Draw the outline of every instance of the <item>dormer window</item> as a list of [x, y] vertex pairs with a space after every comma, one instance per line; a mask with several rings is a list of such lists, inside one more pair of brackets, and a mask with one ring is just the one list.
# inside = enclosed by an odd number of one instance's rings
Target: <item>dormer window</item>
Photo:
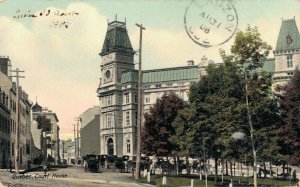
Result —
[[292, 44], [293, 41], [290, 35], [288, 34], [286, 38], [287, 43], [288, 45]]
[[293, 68], [293, 56], [292, 55], [288, 55], [287, 58], [287, 68]]

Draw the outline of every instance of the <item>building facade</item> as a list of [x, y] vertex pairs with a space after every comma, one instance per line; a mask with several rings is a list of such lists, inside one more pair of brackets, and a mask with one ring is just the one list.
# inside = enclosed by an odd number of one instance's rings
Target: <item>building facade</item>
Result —
[[283, 84], [287, 82], [293, 75], [294, 70], [298, 67], [299, 69], [300, 67], [300, 36], [295, 19], [295, 18], [292, 19], [282, 20], [281, 26], [278, 37], [275, 50], [273, 51], [275, 59], [274, 66], [275, 67], [274, 72], [274, 83], [277, 84]]
[[12, 83], [10, 79], [1, 71], [0, 72], [0, 123], [0, 160], [1, 160], [0, 164], [0, 168], [7, 168], [9, 160], [10, 160], [12, 155], [11, 151], [13, 151], [13, 147], [11, 147], [12, 142], [11, 139], [11, 133], [15, 131], [14, 130], [11, 125], [11, 110], [9, 98], [10, 96], [10, 89], [12, 85]]
[[[119, 156], [124, 155], [135, 156], [136, 150], [137, 104], [137, 92], [138, 72], [135, 70], [133, 60], [134, 54], [128, 34], [125, 23], [117, 21], [109, 22], [106, 35], [102, 49], [100, 53], [102, 60], [100, 67], [100, 83], [97, 91], [100, 102], [100, 132], [99, 130], [101, 149], [100, 154], [117, 155]], [[212, 63], [217, 64], [203, 56], [199, 63], [195, 64], [194, 60], [188, 60], [187, 66], [149, 70], [142, 71], [142, 113], [148, 112], [158, 98], [171, 92], [175, 93], [185, 101], [188, 101], [188, 94], [190, 85], [198, 81], [202, 76], [206, 74], [205, 68]], [[276, 49], [274, 51], [274, 58], [267, 59], [262, 69], [273, 74], [275, 84], [282, 84], [289, 80], [292, 76], [294, 71], [300, 64], [300, 35], [294, 19], [282, 20], [282, 23], [277, 41]]]
[[[59, 131], [60, 129], [58, 123], [59, 121], [57, 116], [56, 113], [51, 111], [46, 108], [42, 108], [37, 102], [32, 108], [33, 120], [32, 125], [32, 129], [33, 143], [37, 149], [35, 150], [34, 154], [34, 158], [43, 157], [41, 156], [47, 155], [47, 159], [49, 163], [50, 162], [57, 164], [60, 162], [60, 157], [59, 150], [60, 152], [59, 144], [60, 146]], [[39, 116], [44, 117], [48, 120], [49, 120], [50, 124], [49, 122], [50, 127], [46, 127], [47, 130], [42, 131], [42, 128], [39, 128], [38, 124], [37, 119]]]
[[87, 110], [79, 116], [81, 129], [80, 127], [80, 135], [78, 143], [79, 157], [82, 156], [89, 154], [93, 154], [100, 155], [100, 138], [99, 134], [100, 130], [100, 110], [98, 105], [94, 107]]
[[[137, 92], [138, 72], [135, 70], [133, 60], [134, 54], [129, 37], [127, 32], [125, 22], [114, 21], [108, 24], [108, 28], [105, 40], [100, 54], [102, 61], [100, 66], [101, 70], [101, 77], [98, 89], [98, 95], [100, 102], [100, 140], [101, 154], [116, 155], [120, 156], [124, 155], [135, 156], [136, 149], [137, 105]], [[186, 102], [188, 99], [188, 91], [190, 85], [199, 80], [199, 77], [204, 73], [205, 67], [209, 63], [213, 63], [212, 61], [208, 61], [204, 56], [198, 65], [195, 65], [193, 61], [188, 61], [187, 66], [143, 71], [143, 97], [142, 99], [143, 113], [148, 112], [150, 108], [156, 101], [156, 99], [166, 93], [174, 92]]]
[[68, 140], [63, 140], [61, 141], [60, 150], [60, 156], [64, 163], [69, 164], [75, 164], [75, 142], [70, 139]]
[[[1, 146], [0, 161], [1, 159], [0, 165], [3, 169], [9, 167], [9, 161], [14, 166], [15, 153], [16, 131], [17, 124], [16, 122], [18, 114], [19, 118], [19, 145], [19, 160], [21, 169], [27, 168], [28, 161], [32, 159], [31, 150], [31, 144], [32, 140], [31, 135], [31, 110], [32, 102], [29, 100], [28, 95], [20, 86], [17, 90], [16, 83], [12, 81], [10, 72], [11, 68], [11, 63], [9, 57], [0, 57], [0, 85], [1, 107], [0, 114], [1, 118], [0, 129], [1, 127], [0, 134]], [[19, 114], [16, 113], [17, 103], [16, 91], [19, 90]]]

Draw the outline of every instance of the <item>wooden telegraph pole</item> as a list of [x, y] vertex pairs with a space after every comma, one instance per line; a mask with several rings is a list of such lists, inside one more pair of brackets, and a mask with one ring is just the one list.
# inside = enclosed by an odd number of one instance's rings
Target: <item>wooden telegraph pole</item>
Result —
[[15, 171], [18, 175], [19, 173], [19, 140], [19, 78], [25, 78], [25, 76], [20, 76], [20, 73], [24, 73], [24, 71], [22, 71], [17, 68], [15, 69], [17, 70], [11, 70], [11, 72], [15, 72], [17, 74], [13, 76], [10, 77], [16, 77], [16, 110], [16, 140], [14, 150], [15, 148]]
[[[76, 124], [77, 128], [76, 126], [77, 131], [76, 136], [77, 134], [76, 144], [74, 145], [78, 146], [74, 148], [77, 149], [76, 154], [77, 152], [76, 156], [75, 154], [76, 158], [79, 158], [80, 154], [80, 145], [79, 132], [80, 132], [79, 128], [81, 120], [81, 118], [77, 117], [75, 117], [75, 121], [77, 121], [77, 126]], [[76, 160], [77, 162], [77, 159]]]
[[77, 156], [76, 146], [77, 148], [76, 139], [76, 131], [75, 127], [76, 129], [76, 124], [73, 124], [74, 128], [74, 152], [75, 156], [74, 154], [75, 157], [75, 165], [77, 160], [76, 159], [77, 159], [76, 154]]
[[139, 60], [138, 81], [138, 108], [137, 127], [137, 139], [136, 158], [136, 172], [135, 179], [139, 179], [140, 177], [140, 171], [141, 153], [141, 127], [142, 107], [141, 109], [142, 97], [141, 89], [142, 83], [142, 72], [141, 68], [142, 62], [142, 55], [141, 57], [142, 51], [142, 31], [145, 30], [145, 29], [142, 24], [135, 24], [140, 28], [140, 32], [139, 49]]

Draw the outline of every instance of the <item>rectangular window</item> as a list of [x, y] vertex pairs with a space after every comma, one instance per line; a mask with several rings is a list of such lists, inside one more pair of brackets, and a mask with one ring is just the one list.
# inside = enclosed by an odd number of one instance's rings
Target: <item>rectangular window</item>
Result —
[[107, 96], [107, 106], [110, 106], [111, 104], [111, 96]]
[[183, 99], [184, 97], [184, 91], [179, 91], [179, 97]]
[[145, 102], [148, 103], [150, 103], [150, 96], [146, 96], [145, 98]]
[[138, 113], [136, 111], [135, 114], [135, 124], [137, 124]]
[[107, 127], [111, 127], [112, 123], [111, 114], [107, 114]]
[[287, 58], [287, 67], [289, 68], [293, 68], [293, 56], [292, 55], [288, 55]]
[[130, 126], [130, 112], [128, 111], [126, 111], [126, 125], [129, 126]]
[[130, 142], [127, 142], [127, 153], [130, 153]]
[[135, 93], [134, 98], [135, 103], [139, 102], [138, 101], [138, 95], [136, 94]]
[[127, 94], [129, 93], [125, 94], [125, 103], [129, 103], [129, 94]]

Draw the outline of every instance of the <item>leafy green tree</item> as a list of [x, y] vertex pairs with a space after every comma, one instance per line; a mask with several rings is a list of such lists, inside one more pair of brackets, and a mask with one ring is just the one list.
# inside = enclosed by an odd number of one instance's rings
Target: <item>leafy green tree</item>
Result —
[[[197, 117], [195, 120], [196, 122], [193, 129], [191, 130], [193, 138], [193, 144], [191, 152], [200, 154], [203, 159], [205, 160], [211, 157], [215, 158], [215, 171], [218, 170], [217, 165], [219, 158], [227, 157], [231, 154], [234, 155], [232, 150], [230, 152], [230, 144], [231, 134], [236, 130], [241, 118], [238, 109], [239, 103], [243, 96], [243, 91], [241, 81], [242, 77], [238, 74], [239, 68], [230, 62], [223, 64], [225, 65], [218, 66], [210, 65], [207, 69], [207, 75], [202, 77], [199, 82], [191, 86], [190, 91], [190, 101], [195, 108]], [[216, 171], [215, 180], [217, 183], [217, 173]]]
[[279, 131], [281, 136], [281, 140], [285, 148], [283, 154], [287, 155], [286, 159], [288, 163], [292, 165], [299, 166], [300, 164], [300, 107], [300, 71], [298, 68], [294, 73], [293, 78], [285, 85], [279, 88], [283, 95], [279, 95], [279, 101], [281, 108], [281, 115], [283, 119], [283, 125]]
[[260, 156], [261, 161], [268, 161], [262, 158], [266, 157], [270, 160], [273, 154], [278, 152], [279, 149], [277, 136], [276, 132], [279, 127], [280, 123], [276, 101], [272, 95], [271, 87], [272, 83], [271, 75], [261, 70], [267, 57], [271, 49], [270, 45], [263, 41], [257, 27], [252, 28], [248, 26], [245, 32], [241, 31], [237, 33], [234, 44], [232, 46], [230, 55], [226, 55], [224, 50], [219, 51], [225, 62], [229, 62], [241, 66], [242, 72], [245, 78], [242, 83], [244, 88], [244, 99], [241, 100], [240, 107], [242, 115], [242, 122], [239, 127], [244, 130], [250, 142], [253, 156], [254, 174], [254, 186], [257, 186], [256, 171], [257, 161], [257, 155]]
[[179, 110], [183, 108], [185, 104], [183, 100], [174, 93], [165, 94], [160, 98], [158, 98], [154, 106], [150, 108], [150, 112], [144, 115], [145, 119], [143, 131], [142, 148], [142, 152], [148, 155], [167, 156], [171, 155], [172, 151], [177, 149], [175, 144], [170, 141], [170, 137], [175, 134], [175, 130], [172, 125], [172, 124], [176, 117]]
[[[237, 33], [234, 44], [231, 49], [231, 54], [227, 55], [224, 50], [220, 50], [220, 54], [225, 64], [218, 67], [212, 65], [207, 68], [207, 75], [203, 77], [197, 84], [191, 86], [190, 91], [190, 102], [195, 106], [197, 119], [194, 128], [193, 139], [195, 150], [202, 150], [207, 156], [215, 158], [216, 163], [220, 157], [225, 159], [232, 158], [242, 160], [244, 156], [248, 156], [251, 149], [254, 168], [256, 168], [257, 162], [257, 158], [256, 154], [260, 155], [260, 160], [266, 161], [271, 159], [273, 153], [277, 153], [279, 148], [278, 144], [276, 131], [280, 124], [280, 120], [276, 103], [271, 91], [272, 79], [271, 75], [265, 72], [261, 71], [265, 60], [269, 53], [271, 47], [261, 39], [260, 35], [256, 27], [252, 28], [248, 26], [245, 32], [241, 31]], [[243, 147], [235, 146], [232, 136], [236, 131], [242, 131], [246, 136], [241, 140], [235, 141]], [[236, 152], [237, 148], [242, 148], [244, 154]], [[217, 181], [217, 172], [216, 173], [215, 181]], [[254, 176], [256, 182], [256, 173]], [[217, 171], [217, 166], [216, 164], [215, 169]]]
[[190, 129], [193, 128], [194, 123], [195, 111], [193, 108], [187, 105], [186, 107], [178, 111], [178, 113], [175, 119], [172, 124], [173, 127], [175, 131], [175, 133], [170, 137], [170, 141], [175, 145], [177, 149], [172, 151], [176, 153], [177, 159], [174, 156], [174, 160], [178, 160], [177, 161], [176, 169], [178, 170], [179, 158], [179, 156], [185, 156], [186, 158], [186, 164], [187, 174], [190, 174], [189, 167], [189, 157], [191, 154], [190, 149], [192, 144], [191, 143], [192, 141], [190, 133]]

